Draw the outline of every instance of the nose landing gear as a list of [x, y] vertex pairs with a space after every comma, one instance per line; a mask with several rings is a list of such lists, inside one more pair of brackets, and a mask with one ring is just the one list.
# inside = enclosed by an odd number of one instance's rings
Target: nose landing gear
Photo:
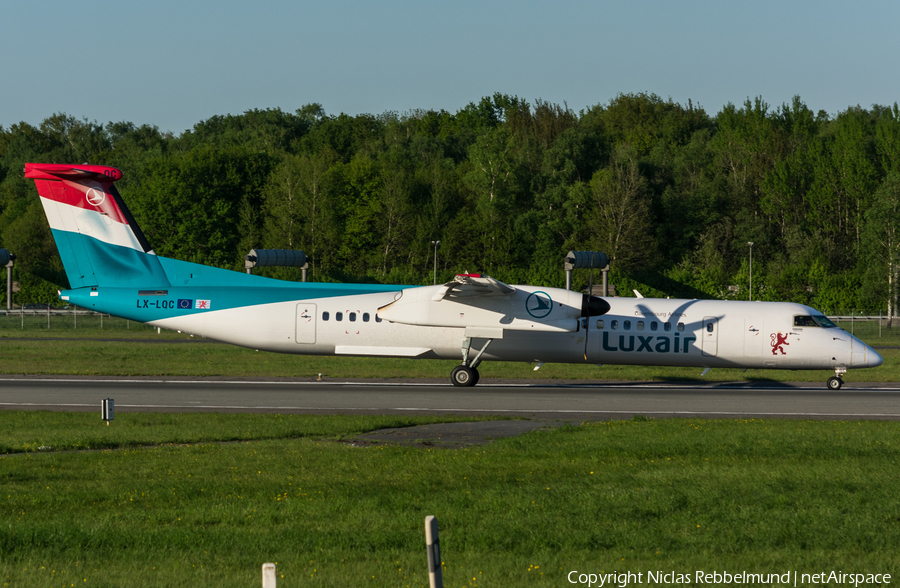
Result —
[[831, 390], [839, 390], [843, 384], [842, 375], [847, 372], [846, 368], [835, 368], [835, 376], [828, 379], [826, 383], [827, 387]]

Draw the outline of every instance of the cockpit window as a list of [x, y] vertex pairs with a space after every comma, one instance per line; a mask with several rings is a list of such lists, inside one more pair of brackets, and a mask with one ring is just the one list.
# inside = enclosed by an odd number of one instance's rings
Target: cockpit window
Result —
[[794, 326], [797, 327], [818, 327], [818, 326], [811, 316], [794, 316]]
[[799, 315], [794, 317], [794, 327], [811, 327], [834, 328], [838, 327], [829, 319], [822, 315], [809, 316]]
[[837, 328], [837, 325], [825, 316], [821, 315], [816, 315], [812, 317], [822, 328]]

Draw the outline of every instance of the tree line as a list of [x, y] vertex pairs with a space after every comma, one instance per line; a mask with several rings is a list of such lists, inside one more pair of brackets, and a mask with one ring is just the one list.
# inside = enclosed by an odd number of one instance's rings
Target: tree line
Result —
[[[19, 255], [15, 273], [28, 301], [55, 301], [57, 289], [68, 285], [32, 182], [21, 177], [25, 161], [113, 165], [124, 172], [119, 189], [158, 254], [240, 271], [243, 257], [252, 247], [302, 249], [309, 255], [311, 280], [431, 284], [436, 240], [439, 280], [464, 272], [484, 272], [511, 284], [564, 285], [563, 258], [568, 250], [599, 250], [610, 255], [613, 282], [623, 294], [637, 288], [646, 296], [747, 299], [750, 294], [749, 242], [753, 242], [753, 299], [797, 301], [823, 309], [897, 309], [900, 248], [900, 111], [897, 106], [850, 107], [835, 115], [813, 111], [799, 98], [775, 108], [760, 98], [726, 106], [712, 117], [703, 108], [644, 93], [622, 95], [577, 113], [563, 105], [497, 93], [452, 113], [442, 110], [328, 115], [318, 103], [291, 112], [273, 109], [210, 117], [179, 136], [127, 122], [98, 123], [58, 113], [35, 126], [22, 122], [0, 131], [0, 245]], [[297, 268], [264, 268], [258, 273], [298, 280]], [[587, 274], [575, 276], [577, 286], [585, 286]]]

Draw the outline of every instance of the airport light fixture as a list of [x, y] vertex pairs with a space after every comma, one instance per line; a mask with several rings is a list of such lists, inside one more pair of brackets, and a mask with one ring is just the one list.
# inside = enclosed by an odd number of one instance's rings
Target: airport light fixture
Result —
[[754, 242], [748, 242], [750, 255], [749, 253], [749, 300], [752, 301], [752, 253]]
[[16, 285], [12, 280], [12, 269], [15, 265], [16, 255], [10, 252], [6, 249], [0, 249], [0, 268], [5, 267], [7, 270], [7, 310], [12, 310], [12, 293], [18, 291]]
[[432, 240], [431, 243], [434, 247], [434, 273], [433, 282], [436, 286], [437, 281], [436, 277], [437, 265], [437, 248], [441, 241], [439, 240]]

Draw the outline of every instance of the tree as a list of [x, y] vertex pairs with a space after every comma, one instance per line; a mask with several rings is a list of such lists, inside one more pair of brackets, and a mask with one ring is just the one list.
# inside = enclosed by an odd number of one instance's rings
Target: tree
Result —
[[875, 135], [876, 149], [883, 171], [886, 175], [891, 171], [900, 171], [900, 108], [896, 101], [892, 108], [879, 108], [879, 115], [876, 122]]
[[888, 318], [893, 318], [898, 312], [898, 296], [900, 296], [900, 286], [897, 281], [900, 276], [900, 171], [891, 171], [874, 194], [874, 202], [866, 214], [865, 234], [867, 243], [867, 249], [880, 269], [884, 282], [883, 293], [887, 304]]
[[626, 153], [619, 152], [609, 167], [597, 172], [590, 183], [595, 206], [590, 225], [594, 244], [598, 249], [607, 253], [611, 263], [624, 270], [652, 261], [655, 249], [650, 212], [650, 194], [646, 179], [641, 175], [636, 161]]
[[238, 269], [245, 251], [241, 251], [242, 235], [256, 231], [258, 227], [241, 225], [241, 210], [260, 208], [262, 187], [275, 161], [264, 154], [247, 152], [238, 148], [220, 148], [206, 144], [185, 154], [172, 154], [155, 158], [148, 167], [148, 174], [140, 186], [132, 186], [126, 196], [148, 239], [158, 253], [188, 261]]
[[412, 211], [410, 196], [410, 182], [404, 169], [397, 167], [387, 167], [382, 174], [382, 181], [377, 193], [377, 197], [375, 201], [376, 223], [376, 229], [381, 241], [381, 277], [386, 276], [403, 243], [405, 243], [413, 228], [411, 223]]
[[507, 128], [499, 127], [479, 137], [469, 150], [469, 157], [472, 168], [464, 177], [465, 184], [473, 192], [475, 208], [472, 219], [478, 232], [482, 263], [488, 272], [508, 263], [510, 252], [516, 246], [513, 227], [520, 187], [513, 138]]

